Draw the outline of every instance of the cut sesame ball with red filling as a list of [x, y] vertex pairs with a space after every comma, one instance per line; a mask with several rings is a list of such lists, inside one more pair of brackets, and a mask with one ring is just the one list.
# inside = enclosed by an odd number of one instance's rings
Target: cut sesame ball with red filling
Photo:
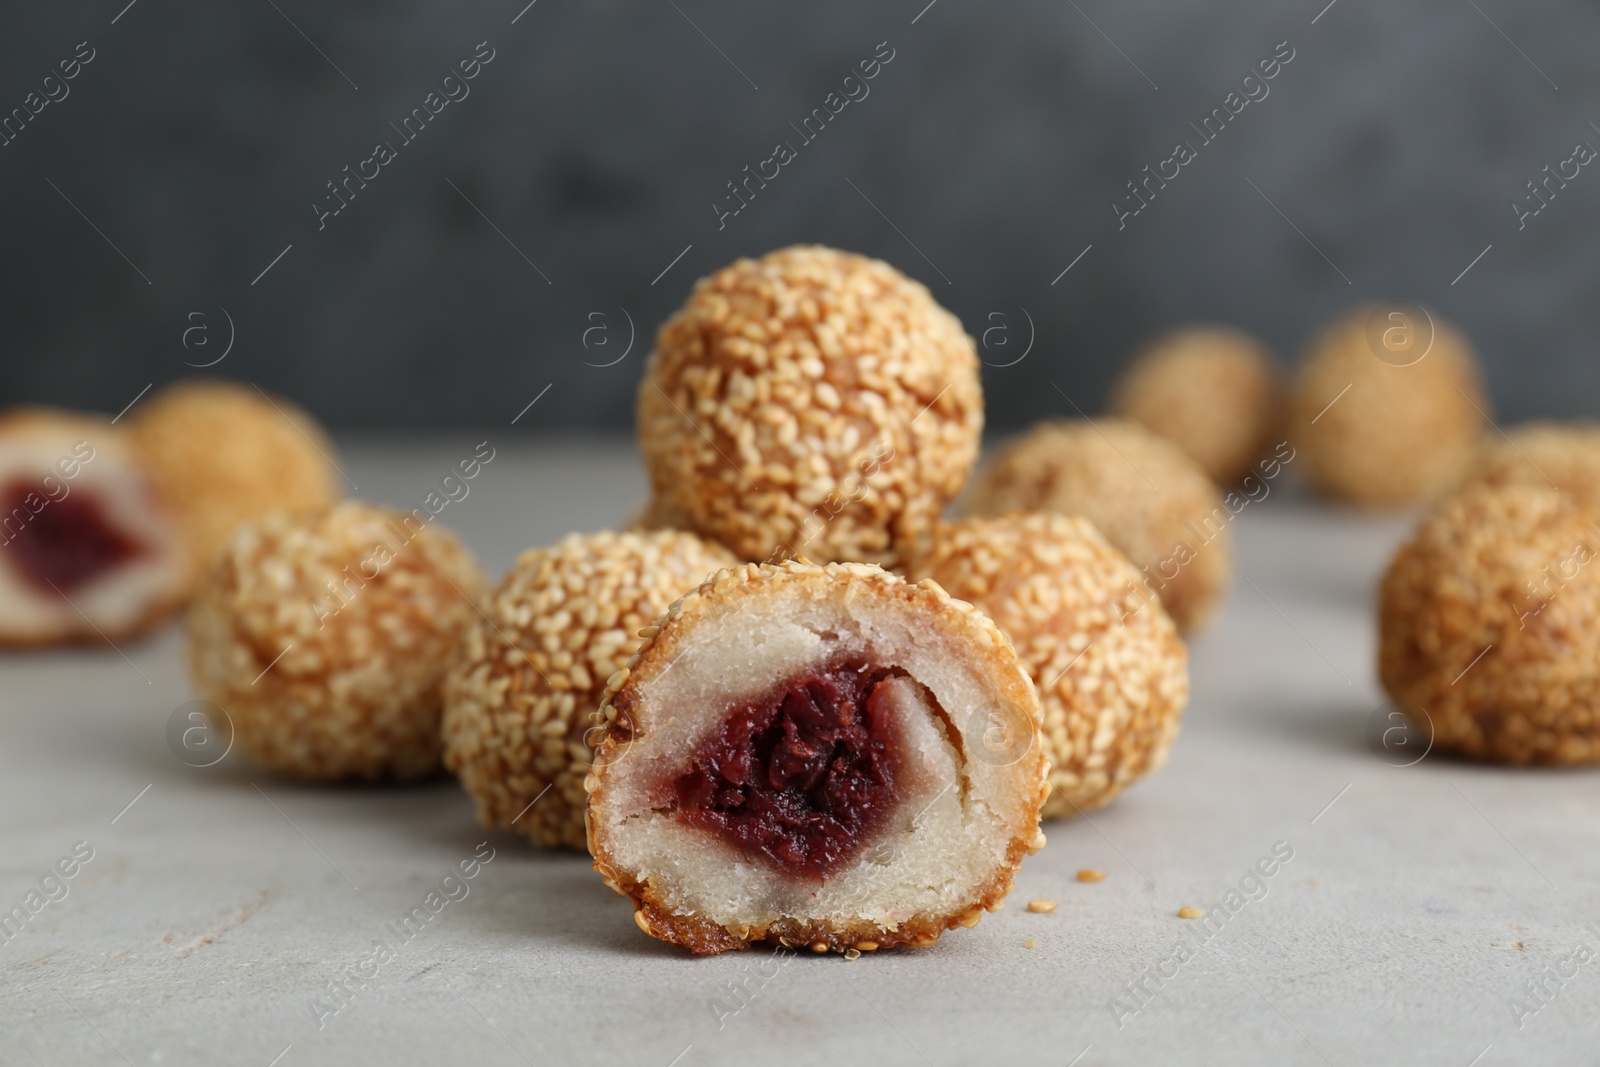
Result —
[[[143, 545], [107, 517], [103, 503], [88, 494], [82, 493], [51, 502], [39, 510], [9, 544], [11, 564], [17, 575], [40, 591], [70, 593], [146, 551]], [[0, 514], [14, 515], [39, 500], [48, 500], [43, 482], [18, 477], [0, 487]]]
[[19, 409], [0, 415], [0, 644], [27, 645], [69, 641], [111, 641], [143, 631], [163, 620], [177, 605], [183, 582], [179, 528], [119, 428], [103, 419], [41, 409]]
[[1009, 642], [987, 618], [930, 583], [916, 587], [872, 565], [790, 563], [725, 570], [677, 603], [646, 636], [638, 656], [612, 679], [602, 711], [607, 721], [587, 781], [589, 846], [607, 883], [636, 902], [636, 922], [649, 934], [705, 954], [765, 941], [845, 952], [860, 946], [931, 945], [946, 928], [972, 925], [1004, 897], [1023, 855], [1044, 843], [1037, 826], [1046, 772], [1036, 694]]

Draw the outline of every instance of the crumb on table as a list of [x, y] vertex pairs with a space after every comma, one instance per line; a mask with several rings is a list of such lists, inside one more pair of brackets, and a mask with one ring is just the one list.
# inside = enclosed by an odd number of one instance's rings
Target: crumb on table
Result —
[[1029, 901], [1027, 907], [1030, 912], [1039, 913], [1049, 913], [1055, 911], [1058, 905], [1057, 901], [1046, 899], [1035, 899]]
[[1076, 877], [1078, 881], [1088, 883], [1096, 883], [1105, 880], [1106, 874], [1103, 870], [1092, 868], [1086, 868], [1078, 870]]
[[1196, 919], [1200, 918], [1205, 914], [1203, 910], [1195, 907], [1185, 905], [1179, 908], [1177, 912], [1178, 917], [1185, 919]]

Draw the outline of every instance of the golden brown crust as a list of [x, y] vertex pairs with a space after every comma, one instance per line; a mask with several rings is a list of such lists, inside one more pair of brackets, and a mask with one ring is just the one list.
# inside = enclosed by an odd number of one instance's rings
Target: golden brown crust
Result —
[[396, 511], [353, 501], [310, 513], [278, 513], [240, 525], [197, 585], [188, 623], [190, 668], [196, 695], [220, 706], [232, 721], [236, 749], [255, 762], [282, 773], [317, 780], [411, 778], [436, 770], [440, 756], [441, 680], [462, 627], [474, 617], [486, 583], [480, 567], [450, 531]]
[[199, 575], [239, 523], [278, 511], [306, 511], [329, 506], [341, 496], [339, 476], [332, 464], [333, 448], [323, 431], [309, 415], [288, 400], [266, 395], [255, 388], [220, 379], [188, 379], [169, 385], [135, 408], [130, 417], [130, 435], [162, 493], [181, 519], [189, 542], [193, 573]]
[[[1042, 741], [1037, 697], [1004, 632], [972, 605], [955, 599], [931, 581], [913, 585], [870, 564], [834, 563], [818, 566], [800, 560], [775, 564], [749, 564], [724, 570], [673, 604], [657, 625], [644, 630], [646, 639], [638, 654], [609, 680], [600, 710], [606, 727], [596, 747], [594, 768], [584, 783], [589, 795], [587, 822], [590, 852], [607, 885], [634, 902], [636, 923], [648, 935], [705, 954], [745, 948], [758, 941], [837, 952], [904, 945], [928, 948], [948, 929], [975, 925], [986, 910], [995, 910], [1011, 888], [1014, 874], [1023, 857], [1042, 848], [1045, 839], [1037, 829], [1038, 812], [1047, 791], [1048, 762]], [[989, 676], [1009, 706], [1028, 709], [1033, 737], [1015, 765], [1019, 776], [1037, 782], [1037, 788], [1020, 797], [1020, 824], [1030, 829], [1009, 840], [1003, 862], [969, 900], [945, 914], [918, 914], [901, 921], [892, 929], [868, 921], [779, 919], [768, 924], [731, 930], [700, 915], [680, 914], [665, 903], [660, 888], [620, 868], [610, 855], [595, 813], [604, 800], [611, 775], [629, 766], [624, 758], [644, 717], [640, 687], [666, 671], [681, 654], [689, 627], [704, 613], [732, 607], [771, 588], [796, 582], [820, 598], [836, 595], [840, 579], [854, 583], [851, 595], [898, 601], [930, 616], [929, 626], [954, 626], [966, 631], [972, 652], [987, 662]]]
[[1385, 688], [1403, 712], [1431, 725], [1435, 746], [1471, 757], [1513, 764], [1578, 764], [1600, 762], [1600, 562], [1600, 531], [1566, 495], [1545, 487], [1515, 485], [1472, 488], [1444, 504], [1395, 555], [1381, 586], [1379, 672]]
[[1417, 346], [1425, 343], [1426, 322], [1432, 321], [1431, 347], [1415, 358], [1408, 352], [1380, 359], [1383, 318], [1373, 325], [1374, 308], [1361, 306], [1335, 321], [1312, 341], [1297, 372], [1291, 401], [1290, 432], [1312, 486], [1330, 497], [1361, 506], [1392, 507], [1436, 498], [1460, 481], [1475, 452], [1491, 410], [1472, 349], [1461, 334], [1434, 315], [1417, 324]]
[[584, 781], [591, 763], [585, 736], [602, 721], [596, 714], [609, 677], [626, 664], [642, 644], [637, 632], [656, 621], [674, 600], [735, 559], [727, 550], [679, 530], [648, 533], [573, 534], [554, 546], [525, 551], [485, 604], [485, 615], [471, 622], [444, 685], [444, 760], [475, 801], [481, 824], [513, 829], [540, 845], [586, 850]]
[[1191, 324], [1159, 334], [1136, 353], [1115, 384], [1107, 407], [1114, 414], [1134, 421], [1177, 445], [1220, 486], [1236, 485], [1271, 446], [1282, 423], [1284, 391], [1272, 356], [1256, 339], [1236, 328], [1209, 324]]
[[[125, 431], [101, 415], [37, 406], [23, 406], [0, 411], [0, 442], [28, 440], [47, 446], [47, 450], [65, 457], [77, 442], [88, 442], [95, 455], [83, 467], [93, 473], [83, 481], [99, 479], [112, 465], [123, 468], [123, 477], [134, 480], [145, 505], [165, 529], [144, 531], [156, 535], [157, 544], [146, 546], [161, 554], [181, 552], [177, 522]], [[75, 611], [57, 624], [34, 626], [8, 623], [0, 618], [0, 648], [23, 649], [65, 645], [91, 646], [123, 643], [146, 635], [166, 624], [183, 603], [186, 592], [181, 573], [163, 589], [150, 597], [140, 615], [119, 624], [100, 618], [90, 625]], [[77, 482], [76, 477], [65, 482], [70, 487]]]
[[1170, 442], [1152, 434], [1136, 423], [1120, 419], [1043, 421], [999, 449], [976, 480], [963, 509], [967, 515], [989, 516], [1015, 512], [1042, 511], [1084, 516], [1146, 575], [1175, 623], [1185, 632], [1201, 628], [1212, 616], [1232, 577], [1231, 516], [1218, 489], [1199, 467]]
[[761, 941], [786, 948], [808, 948], [815, 952], [843, 953], [900, 947], [931, 948], [948, 929], [975, 927], [985, 913], [997, 910], [1012, 888], [1012, 873], [1027, 852], [1023, 848], [1007, 858], [1012, 872], [999, 875], [980, 891], [972, 908], [956, 916], [917, 915], [903, 922], [892, 932], [870, 922], [799, 922], [785, 918], [759, 929], [747, 928], [747, 937], [736, 936], [721, 926], [694, 916], [681, 916], [662, 906], [649, 887], [623, 876], [610, 875], [596, 863], [610, 887], [634, 900], [634, 923], [649, 936], [686, 948], [697, 955], [710, 955], [732, 950], [746, 950]]
[[937, 527], [931, 552], [911, 563], [912, 578], [928, 578], [987, 613], [1010, 638], [1040, 693], [1052, 788], [1043, 813], [1047, 819], [1102, 807], [1132, 782], [1162, 766], [1175, 739], [1189, 691], [1186, 648], [1158, 599], [1144, 587], [1139, 571], [1083, 518], [1041, 514], [1015, 514], [1001, 517], [958, 520]]
[[937, 304], [926, 289], [880, 261], [817, 246], [797, 246], [735, 263], [698, 282], [686, 305], [662, 326], [637, 397], [638, 437], [657, 497], [747, 560], [806, 558], [889, 561], [898, 542], [921, 535], [962, 487], [977, 454], [983, 418], [976, 349], [956, 318]]

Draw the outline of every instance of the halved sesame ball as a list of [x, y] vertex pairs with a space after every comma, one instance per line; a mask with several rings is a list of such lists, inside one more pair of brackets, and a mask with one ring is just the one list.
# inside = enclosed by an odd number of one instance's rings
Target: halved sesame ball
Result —
[[1044, 421], [1001, 448], [976, 480], [964, 508], [968, 515], [990, 516], [1019, 511], [1041, 511], [1083, 516], [1140, 569], [1144, 586], [1156, 590], [1173, 621], [1184, 631], [1196, 630], [1209, 620], [1232, 578], [1231, 524], [1236, 508], [1225, 499], [1207, 475], [1174, 444], [1125, 419]]
[[117, 641], [146, 631], [167, 618], [179, 603], [186, 576], [181, 533], [120, 428], [102, 418], [40, 408], [22, 408], [0, 413], [0, 645], [21, 646], [77, 641]]
[[627, 667], [610, 681], [602, 711], [606, 722], [588, 779], [588, 844], [608, 885], [634, 901], [636, 923], [648, 934], [703, 954], [743, 948], [758, 940], [849, 953], [896, 945], [928, 946], [954, 926], [971, 926], [1005, 897], [1023, 855], [1044, 845], [1037, 826], [1046, 773], [1036, 694], [1010, 643], [988, 618], [930, 582], [913, 586], [873, 565], [787, 562], [725, 570], [673, 605]]
[[314, 512], [271, 515], [239, 526], [196, 585], [188, 622], [190, 671], [196, 695], [219, 706], [232, 722], [236, 749], [252, 761], [282, 774], [317, 780], [411, 778], [436, 770], [440, 760], [441, 681], [464, 625], [479, 617], [476, 603], [487, 586], [480, 567], [455, 536], [420, 508], [408, 514], [352, 500]]
[[220, 379], [188, 379], [167, 386], [134, 408], [129, 420], [132, 438], [164, 497], [177, 512], [187, 536], [191, 569], [198, 576], [239, 523], [278, 511], [304, 511], [329, 506], [341, 496], [340, 477], [332, 462], [333, 448], [317, 423], [295, 404], [246, 385]]
[[1214, 324], [1191, 324], [1162, 333], [1137, 351], [1114, 385], [1108, 407], [1113, 414], [1136, 421], [1152, 432], [1173, 442], [1221, 486], [1237, 484], [1273, 443], [1272, 438], [1282, 423], [1283, 391], [1272, 356], [1259, 341], [1239, 329]]
[[443, 687], [445, 761], [475, 801], [482, 825], [512, 829], [540, 845], [586, 850], [583, 781], [590, 768], [592, 738], [600, 733], [599, 703], [608, 679], [625, 665], [643, 643], [638, 631], [653, 624], [672, 602], [735, 559], [726, 549], [682, 531], [572, 534], [554, 546], [525, 551], [486, 603], [485, 616], [469, 628]]
[[1600, 425], [1592, 422], [1562, 422], [1536, 421], [1513, 427], [1503, 435], [1489, 435], [1467, 479], [1468, 484], [1493, 486], [1530, 485], [1554, 488], [1569, 494], [1587, 514], [1600, 517]]
[[1362, 506], [1391, 507], [1437, 498], [1459, 483], [1475, 455], [1491, 406], [1482, 385], [1476, 358], [1466, 338], [1442, 320], [1428, 313], [1391, 320], [1380, 308], [1359, 307], [1334, 322], [1312, 341], [1297, 372], [1291, 400], [1289, 432], [1313, 487], [1335, 499]]
[[1388, 693], [1440, 749], [1500, 763], [1569, 765], [1600, 762], [1600, 529], [1567, 495], [1543, 486], [1474, 487], [1446, 502], [1395, 555], [1381, 586], [1379, 674]]
[[1084, 518], [1034, 513], [958, 520], [937, 526], [929, 551], [910, 562], [912, 579], [932, 579], [952, 595], [983, 610], [1011, 640], [1040, 694], [1052, 789], [1042, 812], [1047, 819], [1102, 807], [1133, 782], [1162, 766], [1176, 737], [1189, 691], [1186, 648], [1157, 596], [1146, 587], [1144, 576]]
[[654, 491], [661, 501], [745, 559], [892, 560], [897, 546], [922, 534], [963, 486], [977, 454], [983, 418], [976, 349], [956, 318], [937, 304], [926, 288], [881, 261], [822, 247], [798, 246], [734, 263], [697, 283], [687, 303], [661, 329], [638, 394], [637, 431]]

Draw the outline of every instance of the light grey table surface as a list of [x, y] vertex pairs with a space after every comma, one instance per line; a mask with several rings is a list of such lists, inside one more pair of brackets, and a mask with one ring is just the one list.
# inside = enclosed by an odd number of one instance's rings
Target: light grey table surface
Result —
[[[1600, 777], [1596, 773], [1511, 771], [1429, 757], [1413, 767], [1367, 743], [1369, 717], [1381, 700], [1374, 678], [1373, 587], [1410, 517], [1376, 519], [1332, 511], [1280, 489], [1235, 521], [1240, 576], [1216, 625], [1192, 644], [1193, 701], [1167, 768], [1091, 818], [1048, 825], [1049, 847], [1025, 862], [1007, 908], [925, 950], [785, 961], [758, 952], [700, 960], [645, 938], [582, 857], [537, 852], [512, 836], [479, 830], [466, 797], [448, 777], [405, 788], [313, 788], [265, 775], [232, 759], [201, 770], [168, 751], [166, 722], [188, 695], [177, 628], [127, 647], [0, 657], [0, 910], [10, 910], [81, 840], [94, 854], [23, 932], [0, 946], [0, 1064], [87, 1064], [614, 1063], [658, 1067], [710, 1064], [1339, 1064], [1592, 1064], [1600, 1060], [1600, 962], [1571, 956], [1582, 945], [1600, 954]], [[441, 515], [499, 573], [522, 547], [623, 521], [642, 495], [643, 477], [626, 441], [497, 439], [491, 431], [413, 442], [347, 441], [344, 468], [364, 498], [409, 506], [484, 436], [498, 451], [467, 497]], [[320, 1029], [311, 1002], [487, 839], [495, 858]], [[1294, 856], [1178, 968], [1168, 962], [1179, 939], [1198, 942], [1200, 926], [1174, 916], [1181, 904], [1213, 909], [1278, 842]], [[1055, 914], [1028, 913], [1030, 898], [1059, 900]], [[1081, 866], [1108, 872], [1099, 885], [1074, 881]], [[1547, 1004], [1521, 1000], [1542, 980]]]

